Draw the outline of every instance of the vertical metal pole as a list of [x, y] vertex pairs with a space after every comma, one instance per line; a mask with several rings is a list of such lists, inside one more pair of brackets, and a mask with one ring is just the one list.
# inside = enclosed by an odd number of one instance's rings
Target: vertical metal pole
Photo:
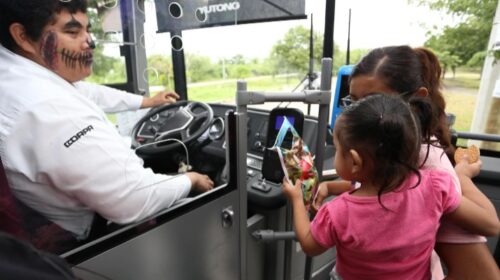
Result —
[[[291, 259], [292, 251], [293, 247], [292, 249], [293, 240], [285, 240], [284, 243], [284, 269], [283, 280], [292, 279], [291, 277], [292, 273], [291, 274], [292, 268], [292, 257]], [[287, 200], [286, 206], [285, 217], [285, 231], [293, 231], [293, 213], [291, 203]]]
[[[179, 50], [175, 50], [172, 47], [172, 57], [173, 71], [175, 90], [179, 95], [181, 100], [188, 100], [187, 91], [187, 83], [186, 74], [185, 59], [183, 49]], [[171, 40], [175, 36], [182, 38], [182, 33], [179, 29], [179, 31], [171, 32]]]
[[[314, 45], [313, 18], [313, 14], [311, 14], [310, 31], [310, 40], [309, 49], [310, 47], [309, 54], [309, 61], [308, 82], [308, 89], [311, 90], [312, 88], [312, 84], [314, 72]], [[310, 115], [311, 105], [312, 104], [307, 104], [307, 115]]]
[[349, 9], [348, 27], [347, 47], [346, 56], [346, 65], [349, 65], [350, 63], [350, 38], [351, 20], [351, 9]]
[[[246, 242], [247, 232], [247, 187], [246, 189], [247, 167], [246, 163], [247, 157], [247, 109], [246, 105], [237, 105], [237, 109], [236, 113], [237, 119], [237, 125], [236, 129], [237, 133], [237, 186], [239, 194], [239, 216], [240, 224], [239, 222], [240, 230], [239, 238], [240, 254], [240, 280], [246, 280], [247, 276], [247, 246]], [[247, 83], [244, 81], [237, 81], [237, 97], [247, 90]]]
[[[500, 72], [500, 63], [498, 62], [493, 54], [492, 49], [500, 47], [496, 43], [500, 40], [499, 36], [500, 32], [500, 0], [497, 5], [495, 16], [492, 24], [491, 31], [487, 48], [488, 54], [484, 61], [479, 90], [476, 100], [476, 104], [472, 121], [471, 131], [478, 133], [483, 133], [500, 134], [500, 128], [498, 125], [498, 117], [500, 113], [500, 98], [494, 96], [495, 86], [499, 82]], [[496, 149], [500, 148], [500, 144], [494, 143], [488, 143], [472, 141], [481, 148], [490, 149]], [[470, 140], [468, 145], [472, 144]]]
[[[319, 104], [318, 123], [318, 134], [316, 146], [315, 157], [315, 165], [318, 172], [319, 181], [321, 181], [323, 168], [327, 128], [329, 112], [329, 104]], [[321, 81], [321, 90], [326, 92], [327, 91], [331, 93], [332, 66], [333, 62], [331, 58], [322, 58]], [[304, 280], [308, 280], [311, 278], [313, 262], [312, 257], [306, 256], [306, 260], [304, 272]], [[311, 215], [311, 220], [313, 217]]]
[[[324, 157], [324, 152], [326, 140], [327, 129], [329, 113], [330, 104], [329, 103], [325, 104], [319, 104], [318, 127], [318, 136], [316, 145], [315, 164], [317, 170], [319, 174], [319, 178], [321, 182], [323, 169]], [[329, 58], [322, 58], [321, 81], [321, 91], [328, 92], [331, 97], [331, 83], [332, 77], [333, 59]], [[327, 99], [330, 100], [330, 98]]]
[[309, 48], [310, 46], [309, 59], [309, 85], [308, 83], [309, 89], [312, 89], [312, 78], [314, 71], [314, 39], [313, 20], [313, 14], [311, 14], [310, 33], [310, 43]]
[[323, 57], [326, 57], [333, 58], [334, 44], [333, 40], [334, 30], [335, 7], [335, 0], [326, 0], [325, 18], [324, 39], [323, 53]]

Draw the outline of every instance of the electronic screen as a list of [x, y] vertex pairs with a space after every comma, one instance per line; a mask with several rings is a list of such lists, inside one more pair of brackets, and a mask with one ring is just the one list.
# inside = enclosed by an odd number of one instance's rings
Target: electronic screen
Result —
[[292, 126], [294, 125], [295, 119], [293, 116], [277, 116], [275, 126], [275, 130], [279, 130], [281, 127], [283, 123], [285, 117], [286, 117]]
[[[268, 130], [266, 140], [266, 147], [269, 148], [273, 146], [276, 140], [277, 135], [286, 117], [296, 130], [301, 137], [302, 135], [304, 120], [304, 115], [300, 110], [292, 108], [275, 108], [270, 112]], [[262, 175], [265, 179], [279, 184], [283, 179], [284, 175], [278, 155], [276, 151], [268, 149], [265, 149], [263, 158]], [[291, 148], [293, 140], [293, 134], [288, 130], [283, 140], [281, 147], [288, 149]]]

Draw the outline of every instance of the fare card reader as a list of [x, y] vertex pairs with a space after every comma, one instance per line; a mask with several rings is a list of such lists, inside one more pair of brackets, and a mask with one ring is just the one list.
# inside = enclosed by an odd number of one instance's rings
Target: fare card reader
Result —
[[[262, 170], [262, 175], [263, 179], [276, 183], [282, 183], [284, 176], [278, 154], [276, 151], [268, 149], [274, 145], [278, 133], [285, 117], [286, 117], [302, 138], [302, 134], [304, 121], [304, 115], [300, 110], [292, 108], [275, 108], [270, 112], [266, 144], [266, 148], [264, 152]], [[291, 148], [293, 140], [293, 136], [291, 132], [286, 134], [285, 138], [282, 144], [283, 148]]]
[[345, 65], [340, 67], [337, 75], [337, 79], [336, 86], [334, 94], [332, 98], [332, 111], [330, 125], [329, 127], [333, 129], [335, 121], [338, 115], [342, 112], [343, 108], [342, 104], [341, 99], [347, 97], [349, 94], [349, 78], [355, 65]]

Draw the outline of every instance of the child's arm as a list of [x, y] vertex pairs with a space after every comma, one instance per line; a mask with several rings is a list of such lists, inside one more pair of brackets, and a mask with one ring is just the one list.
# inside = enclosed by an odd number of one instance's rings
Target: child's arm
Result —
[[494, 206], [491, 202], [475, 185], [470, 179], [478, 174], [481, 165], [481, 161], [471, 164], [470, 165], [464, 157], [455, 167], [455, 170], [459, 179], [462, 191], [462, 200], [458, 208], [453, 212], [448, 215], [448, 217], [469, 231], [486, 236], [495, 236], [499, 234], [500, 230], [500, 223]]
[[454, 167], [460, 182], [462, 191], [462, 195], [466, 197], [473, 202], [477, 204], [487, 212], [487, 215], [496, 221], [498, 219], [495, 206], [493, 204], [477, 187], [472, 181], [471, 179], [479, 174], [480, 169], [482, 162], [479, 160], [478, 162], [470, 164], [466, 161], [467, 157], [466, 157], [461, 161]]
[[297, 239], [301, 245], [302, 249], [307, 255], [311, 256], [315, 256], [320, 254], [326, 251], [327, 249], [318, 244], [311, 234], [311, 226], [307, 211], [303, 202], [301, 186], [302, 182], [299, 180], [297, 180], [295, 186], [288, 183], [288, 180], [284, 179], [283, 182], [283, 189], [284, 193], [292, 203], [294, 225]]
[[332, 195], [339, 195], [344, 192], [352, 190], [352, 185], [350, 181], [340, 180], [336, 180], [332, 181], [325, 181], [319, 184], [317, 193], [312, 205], [313, 210], [317, 212], [323, 203], [324, 199]]

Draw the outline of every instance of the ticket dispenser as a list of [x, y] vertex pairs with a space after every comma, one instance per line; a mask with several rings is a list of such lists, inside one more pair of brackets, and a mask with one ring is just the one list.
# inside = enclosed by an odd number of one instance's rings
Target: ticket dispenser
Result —
[[[277, 152], [273, 150], [267, 149], [274, 145], [278, 133], [285, 118], [292, 124], [302, 138], [302, 134], [304, 121], [304, 115], [300, 110], [293, 108], [275, 108], [270, 112], [266, 143], [266, 147], [263, 158], [262, 175], [263, 179], [276, 183], [280, 183], [283, 181], [284, 175]], [[285, 138], [282, 145], [285, 148], [291, 148], [293, 140], [293, 136], [291, 132], [286, 134]]]
[[349, 78], [355, 65], [345, 65], [340, 67], [337, 76], [337, 80], [336, 84], [335, 91], [332, 97], [332, 106], [331, 115], [330, 128], [333, 129], [335, 121], [338, 115], [342, 112], [343, 108], [342, 104], [341, 99], [347, 97], [349, 94]]

